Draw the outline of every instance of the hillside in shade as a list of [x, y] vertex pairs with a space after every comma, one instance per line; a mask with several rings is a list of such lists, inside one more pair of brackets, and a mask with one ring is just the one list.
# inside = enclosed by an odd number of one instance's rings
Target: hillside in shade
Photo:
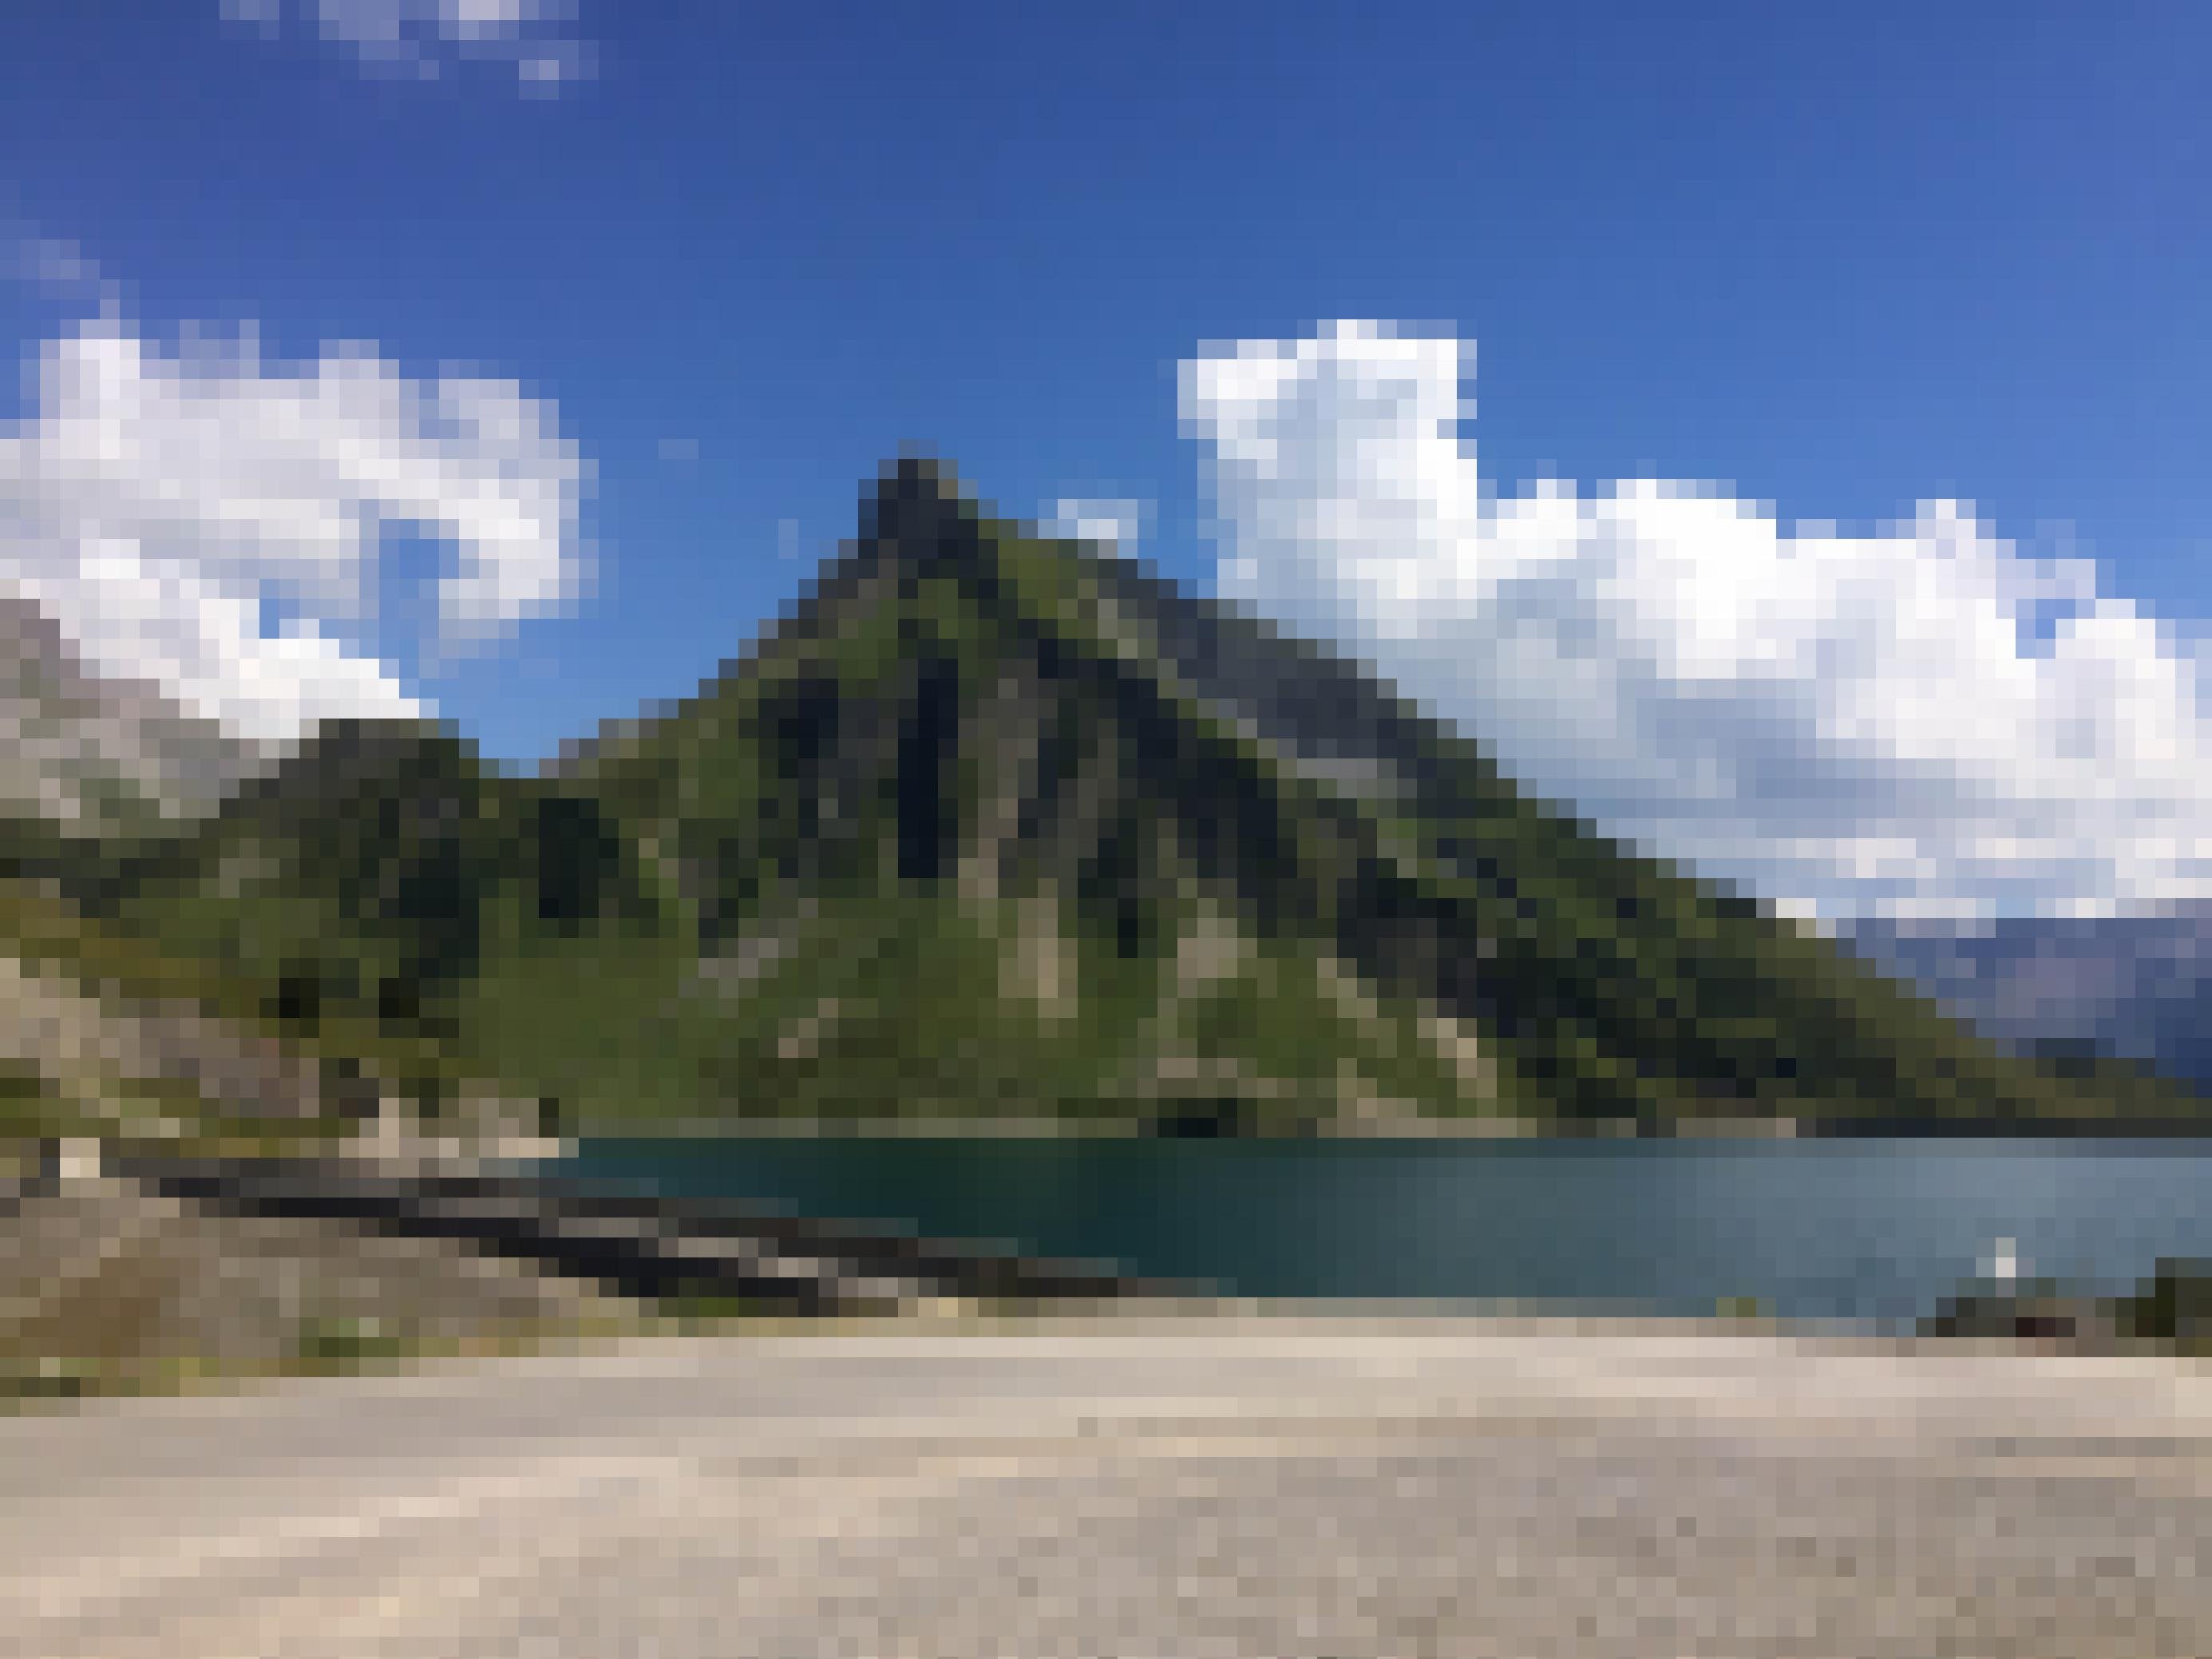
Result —
[[690, 698], [606, 728], [532, 778], [502, 774], [434, 725], [329, 726], [207, 820], [80, 865], [58, 884], [100, 923], [262, 990], [264, 1012], [301, 1043], [369, 1050], [434, 1109], [454, 1077], [490, 1078], [580, 1127], [735, 1127], [767, 1121], [1050, 1120], [1074, 1127], [1216, 1133], [1461, 1129], [1666, 1133], [1753, 1120], [1814, 1130], [2189, 1120], [2204, 1109], [2193, 1095], [2122, 1068], [2063, 1067], [2013, 1056], [1839, 948], [1624, 848], [1502, 778], [1475, 739], [1426, 718], [1358, 666], [1103, 552], [992, 517], [938, 464], [905, 460], [864, 498], [860, 532], [763, 637]]

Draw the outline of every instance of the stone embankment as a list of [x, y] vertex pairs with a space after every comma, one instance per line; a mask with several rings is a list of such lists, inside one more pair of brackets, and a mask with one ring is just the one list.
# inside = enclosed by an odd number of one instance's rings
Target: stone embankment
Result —
[[711, 1203], [666, 1202], [427, 1158], [237, 1162], [123, 1152], [86, 1141], [58, 1143], [34, 1174], [0, 1180], [0, 1397], [166, 1388], [186, 1371], [221, 1375], [267, 1368], [645, 1329], [665, 1314], [747, 1312], [803, 1316], [952, 1311], [963, 1307], [1078, 1307], [1172, 1299], [1171, 1288], [1084, 1267]]
[[138, 1157], [115, 1160], [114, 1168], [161, 1194], [218, 1213], [333, 1222], [386, 1236], [439, 1241], [465, 1251], [526, 1265], [538, 1274], [587, 1283], [626, 1297], [654, 1301], [689, 1297], [808, 1314], [885, 1310], [925, 1300], [1067, 1304], [1190, 1296], [1192, 1288], [1131, 1278], [1097, 1266], [1033, 1259], [864, 1225], [795, 1218], [730, 1201], [654, 1197], [549, 1177], [452, 1168], [408, 1169], [362, 1161], [197, 1162]]

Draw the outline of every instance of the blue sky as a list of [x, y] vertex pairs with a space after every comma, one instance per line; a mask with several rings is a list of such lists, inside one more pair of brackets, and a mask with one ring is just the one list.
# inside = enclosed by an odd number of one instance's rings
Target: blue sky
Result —
[[[356, 562], [397, 618], [444, 555], [404, 514], [451, 509], [473, 545], [507, 549], [473, 615], [497, 647], [428, 678], [391, 617], [346, 649], [386, 652], [405, 685], [506, 757], [544, 754], [600, 720], [690, 691], [851, 531], [862, 479], [904, 447], [949, 456], [1001, 508], [1021, 517], [1067, 497], [1146, 504], [1135, 550], [1204, 587], [1235, 541], [1252, 556], [1243, 593], [1315, 629], [1363, 644], [1443, 708], [1478, 724], [1553, 686], [1531, 665], [1514, 686], [1468, 691], [1454, 652], [1495, 651], [1497, 618], [1429, 629], [1402, 664], [1340, 536], [1262, 532], [1254, 515], [1328, 492], [1311, 476], [1213, 495], [1208, 464], [1225, 429], [1195, 420], [1181, 363], [1358, 318], [1480, 344], [1466, 391], [1484, 488], [1555, 476], [1587, 504], [1613, 479], [1654, 477], [1843, 531], [1913, 520], [1921, 502], [1956, 498], [2012, 556], [2088, 557], [2105, 600], [2189, 632], [2209, 613], [2206, 142], [2199, 83], [2211, 26], [2195, 8], [2145, 8], [2124, 30], [2076, 8], [1529, 5], [777, 6], [578, 0], [561, 16], [523, 0], [82, 0], [0, 9], [0, 218], [21, 250], [0, 323], [27, 368], [9, 389], [16, 489], [40, 502], [45, 542], [18, 555], [112, 658], [138, 638], [113, 626], [122, 595], [180, 567], [134, 562], [82, 576], [84, 525], [49, 510], [74, 465], [31, 376], [76, 337], [79, 368], [179, 351], [179, 330], [257, 332], [228, 368], [188, 372], [266, 392], [342, 342], [401, 387], [496, 382], [494, 415], [530, 428], [506, 451], [487, 438], [414, 431], [405, 453], [359, 461], [378, 421], [353, 404], [317, 441], [352, 457], [314, 488], [367, 524]], [[2150, 763], [2119, 739], [2013, 812], [2012, 830], [2116, 778], [2119, 804], [2036, 854], [2001, 903], [2141, 902], [2194, 890], [2196, 800], [2171, 778], [2130, 783]], [[1606, 769], [1648, 738], [1604, 743], [1534, 732], [1502, 744], [1532, 776], [1675, 849], [1759, 864], [1745, 836], [1784, 836], [1771, 884], [1848, 908], [1808, 875], [1803, 823], [1686, 807], [1681, 770], [1627, 781]], [[1853, 763], [1797, 801], [1840, 788], [1972, 817], [1975, 769], [2020, 772], [2006, 745]], [[269, 533], [216, 561], [273, 629], [301, 608], [297, 544]], [[209, 485], [171, 534], [196, 573], [233, 517]], [[2158, 809], [2192, 844], [2164, 860], [2112, 847]], [[384, 665], [302, 644], [334, 697]], [[2052, 693], [2129, 726], [2136, 708], [2075, 678]], [[234, 405], [137, 391], [198, 433]], [[1612, 615], [1606, 639], [1684, 625], [1682, 606]], [[1766, 693], [1730, 667], [1735, 728], [1753, 732]], [[510, 524], [485, 504], [518, 466], [537, 482]], [[205, 692], [241, 639], [167, 677]], [[1962, 722], [1985, 664], [1937, 678]], [[1922, 836], [1942, 893], [1969, 853]], [[1905, 775], [1949, 767], [1948, 808]], [[1666, 531], [1694, 567], [1711, 526]], [[108, 304], [107, 345], [86, 356], [86, 318]], [[2191, 758], [2194, 704], [2162, 708]]]

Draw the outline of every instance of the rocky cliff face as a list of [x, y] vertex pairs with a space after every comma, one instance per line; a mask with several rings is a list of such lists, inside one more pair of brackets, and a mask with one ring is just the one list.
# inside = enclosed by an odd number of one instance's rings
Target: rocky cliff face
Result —
[[76, 836], [94, 836], [189, 817], [212, 808], [263, 759], [216, 724], [179, 709], [153, 684], [106, 678], [90, 672], [58, 626], [30, 599], [0, 584], [0, 813], [35, 817]]

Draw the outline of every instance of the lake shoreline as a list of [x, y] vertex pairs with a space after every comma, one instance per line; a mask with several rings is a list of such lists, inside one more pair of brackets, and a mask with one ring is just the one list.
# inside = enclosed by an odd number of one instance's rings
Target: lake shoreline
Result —
[[[1951, 1229], [1970, 1249], [1997, 1241], [2002, 1269], [1930, 1274], [1927, 1240], [1905, 1243], [1883, 1300], [1809, 1304], [1794, 1290], [1853, 1267], [1847, 1253], [1766, 1267], [1827, 1245], [1805, 1195], [1826, 1196], [1831, 1222], [1884, 1212], [1871, 1195], [1935, 1181], [1957, 1209], [1960, 1180], [1990, 1163], [1968, 1146], [1814, 1155], [1804, 1143], [1683, 1144], [1668, 1154], [1622, 1143], [1498, 1143], [1498, 1157], [1352, 1142], [1169, 1147], [1117, 1136], [1118, 1149], [906, 1133], [871, 1152], [853, 1137], [717, 1139], [752, 1176], [720, 1187], [708, 1148], [631, 1137], [642, 1162], [591, 1164], [608, 1143], [557, 1141], [362, 1146], [339, 1158], [205, 1161], [167, 1191], [124, 1149], [64, 1143], [36, 1177], [0, 1185], [6, 1254], [29, 1275], [0, 1322], [0, 1358], [62, 1370], [18, 1378], [34, 1394], [111, 1360], [218, 1364], [396, 1352], [413, 1330], [469, 1340], [494, 1325], [704, 1328], [832, 1328], [859, 1321], [981, 1328], [1073, 1315], [1078, 1302], [1118, 1320], [1538, 1322], [1562, 1329], [1637, 1327], [1882, 1344], [1989, 1344], [2024, 1353], [2205, 1353], [2212, 1345], [2212, 1281], [2199, 1231], [2152, 1251], [2147, 1232], [2107, 1253], [2094, 1276], [2057, 1284], [2014, 1265], [2009, 1218]], [[2142, 1142], [1996, 1148], [1996, 1193], [2044, 1193], [2046, 1181], [2075, 1182], [2099, 1216], [2166, 1210], [2192, 1164], [2145, 1156]], [[1601, 1255], [1662, 1227], [1630, 1245], [1664, 1272], [1578, 1269], [1567, 1276], [1510, 1265], [1530, 1226], [1559, 1250], [1595, 1218]], [[1673, 1255], [1674, 1214], [1711, 1238], [1735, 1198], [1747, 1203], [1716, 1275]], [[1237, 1240], [1265, 1235], [1301, 1215], [1279, 1270]], [[1498, 1211], [1487, 1233], [1432, 1224], [1453, 1208]], [[1112, 1227], [1066, 1230], [1057, 1217], [1121, 1215]], [[2032, 1240], [2019, 1260], [2069, 1261], [2054, 1235], [2046, 1255]], [[656, 1148], [679, 1158], [663, 1191], [653, 1162]]]
[[1660, 1127], [1620, 1120], [1589, 1123], [1478, 1117], [1399, 1118], [1303, 1126], [1295, 1131], [1250, 1130], [1223, 1134], [1165, 1132], [1139, 1121], [1043, 1117], [928, 1117], [904, 1115], [869, 1117], [801, 1118], [760, 1117], [659, 1122], [615, 1121], [572, 1127], [559, 1145], [585, 1140], [761, 1141], [883, 1139], [1130, 1141], [1205, 1139], [1280, 1142], [1573, 1141], [1639, 1142], [1940, 1140], [2101, 1139], [2212, 1142], [2212, 1108], [2201, 1118], [2114, 1120], [2089, 1118], [1990, 1121], [1910, 1120], [1690, 1119]]

